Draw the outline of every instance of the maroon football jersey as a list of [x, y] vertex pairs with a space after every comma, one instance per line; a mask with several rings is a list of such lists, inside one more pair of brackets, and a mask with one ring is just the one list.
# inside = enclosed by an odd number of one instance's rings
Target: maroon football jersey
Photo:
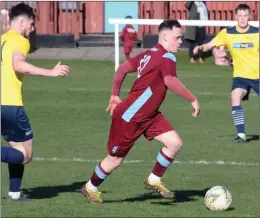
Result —
[[126, 122], [142, 122], [146, 121], [155, 116], [158, 112], [158, 110], [164, 99], [166, 94], [167, 88], [164, 82], [164, 77], [168, 75], [176, 76], [176, 59], [174, 55], [166, 50], [158, 43], [155, 47], [140, 54], [134, 57], [129, 59], [130, 63], [137, 72], [138, 76], [131, 89], [128, 95], [124, 100], [116, 109], [116, 113], [119, 113]]
[[132, 25], [131, 24], [127, 24], [123, 29], [121, 35], [121, 39], [124, 43], [124, 46], [133, 46], [134, 42], [136, 39], [136, 31]]

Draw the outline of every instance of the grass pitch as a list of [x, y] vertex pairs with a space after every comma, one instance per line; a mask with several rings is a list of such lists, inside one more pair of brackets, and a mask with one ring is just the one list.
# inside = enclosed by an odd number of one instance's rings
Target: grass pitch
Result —
[[[154, 141], [150, 143], [141, 137], [126, 158], [126, 162], [107, 179], [100, 187], [105, 204], [101, 205], [90, 205], [78, 191], [81, 187], [90, 177], [98, 160], [106, 156], [106, 146], [110, 125], [110, 117], [105, 111], [109, 100], [112, 80], [114, 72], [114, 64], [110, 62], [88, 61], [63, 61], [71, 67], [71, 75], [67, 78], [60, 78], [26, 77], [23, 91], [25, 108], [32, 124], [35, 138], [34, 161], [26, 166], [22, 190], [35, 200], [27, 203], [6, 202], [2, 200], [2, 217], [9, 217], [255, 217], [259, 216], [259, 158], [259, 141], [256, 140], [259, 133], [259, 98], [251, 95], [250, 101], [245, 102], [243, 106], [245, 113], [246, 131], [248, 135], [252, 135], [252, 141], [247, 144], [235, 144], [231, 143], [236, 134], [232, 119], [229, 93], [232, 82], [232, 68], [214, 66], [212, 59], [208, 59], [203, 65], [198, 64], [194, 65], [188, 63], [187, 53], [181, 52], [177, 55], [178, 67], [178, 75], [188, 88], [197, 94], [201, 107], [201, 114], [197, 119], [191, 116], [192, 111], [189, 103], [169, 92], [161, 108], [162, 112], [169, 120], [183, 138], [184, 145], [176, 160], [168, 170], [164, 177], [165, 184], [176, 193], [173, 201], [161, 199], [157, 194], [143, 189], [143, 182], [150, 173], [161, 145]], [[204, 196], [207, 189], [215, 185], [224, 185], [230, 190], [233, 196], [233, 202], [231, 208], [224, 212], [209, 212], [204, 205]], [[6, 164], [2, 164], [1, 193], [4, 197], [8, 191], [8, 173]], [[127, 78], [122, 88], [122, 97], [126, 96], [137, 74], [131, 74]], [[57, 63], [52, 60], [31, 60], [31, 62], [40, 66], [50, 68]]]

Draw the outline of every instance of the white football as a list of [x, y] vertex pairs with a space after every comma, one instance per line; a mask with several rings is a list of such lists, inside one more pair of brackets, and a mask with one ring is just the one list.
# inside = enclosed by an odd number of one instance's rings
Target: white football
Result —
[[230, 206], [232, 202], [232, 197], [231, 193], [226, 187], [222, 186], [214, 186], [207, 191], [205, 197], [205, 204], [208, 209], [212, 211], [223, 211], [227, 210]]

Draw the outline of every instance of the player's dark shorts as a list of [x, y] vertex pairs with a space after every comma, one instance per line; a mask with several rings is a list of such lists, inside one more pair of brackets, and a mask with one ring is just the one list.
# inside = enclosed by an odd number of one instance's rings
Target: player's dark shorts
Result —
[[33, 134], [31, 126], [29, 122], [29, 118], [26, 114], [23, 106], [6, 106], [1, 105], [1, 134], [7, 142], [11, 141], [18, 142], [23, 142], [29, 140], [33, 138]]
[[259, 96], [259, 79], [255, 80], [238, 77], [236, 77], [234, 78], [233, 79], [232, 91], [237, 88], [241, 88], [247, 90], [247, 94], [244, 96], [243, 100], [248, 100], [249, 98], [250, 90], [253, 89]]
[[151, 140], [155, 137], [164, 133], [174, 130], [174, 129], [171, 125], [161, 113], [158, 113], [155, 117], [145, 122], [139, 123], [131, 122], [126, 122], [120, 114], [113, 115], [109, 138], [107, 147], [108, 153], [112, 156], [125, 157], [139, 137], [143, 134], [147, 140]]

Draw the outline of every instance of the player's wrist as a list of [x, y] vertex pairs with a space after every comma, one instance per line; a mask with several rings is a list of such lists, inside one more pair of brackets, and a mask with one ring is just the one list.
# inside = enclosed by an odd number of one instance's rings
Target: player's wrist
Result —
[[119, 94], [113, 94], [112, 93], [111, 98], [120, 98]]
[[197, 102], [197, 100], [196, 96], [192, 96], [190, 100], [191, 105], [192, 104]]

